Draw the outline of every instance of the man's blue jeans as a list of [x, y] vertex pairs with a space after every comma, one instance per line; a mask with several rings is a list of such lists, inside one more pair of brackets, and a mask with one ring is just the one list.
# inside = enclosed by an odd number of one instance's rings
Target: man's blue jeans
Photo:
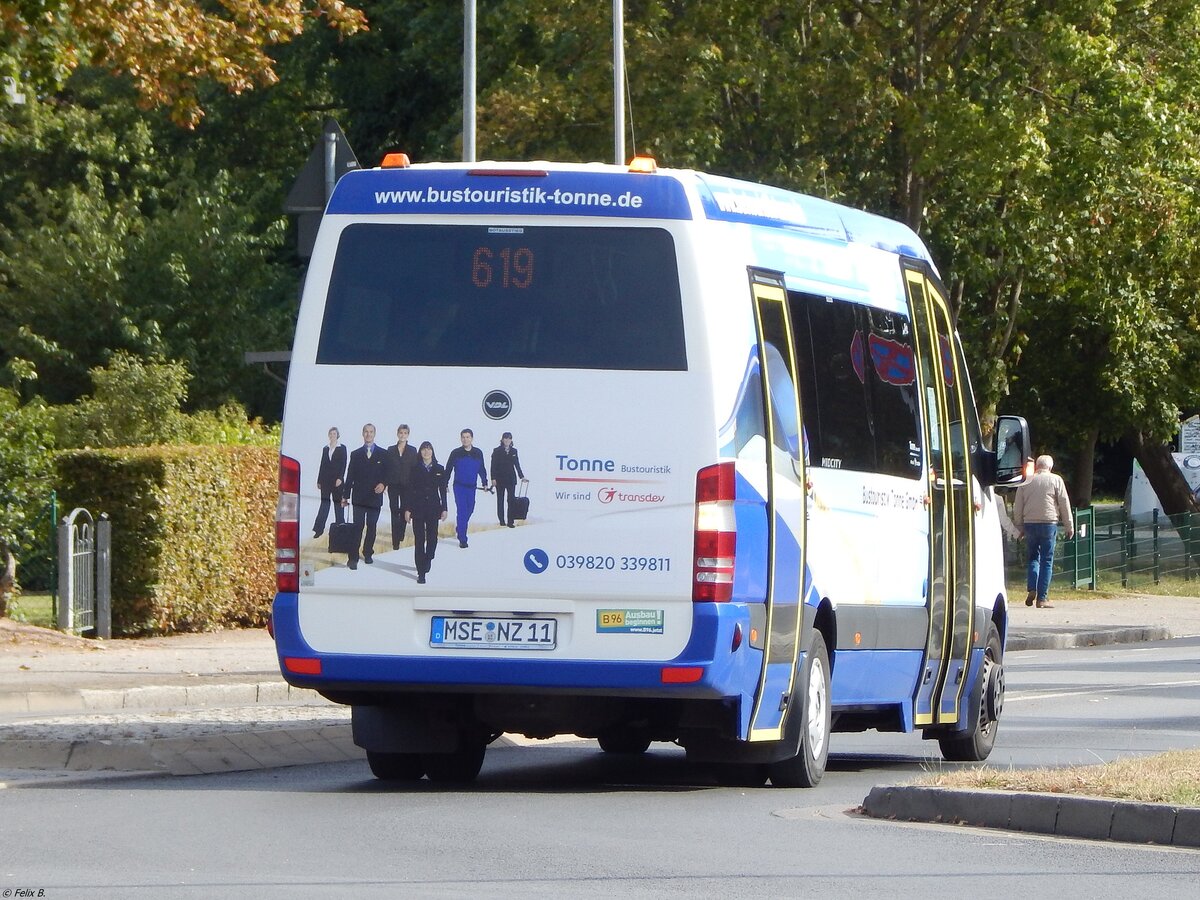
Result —
[[1054, 523], [1026, 523], [1024, 528], [1028, 557], [1027, 580], [1027, 591], [1036, 592], [1036, 600], [1042, 601], [1046, 600], [1051, 580], [1056, 537], [1058, 526]]
[[468, 538], [467, 534], [469, 521], [474, 511], [476, 499], [476, 489], [474, 484], [464, 485], [455, 482], [453, 487], [456, 509], [456, 532], [460, 543], [465, 543]]

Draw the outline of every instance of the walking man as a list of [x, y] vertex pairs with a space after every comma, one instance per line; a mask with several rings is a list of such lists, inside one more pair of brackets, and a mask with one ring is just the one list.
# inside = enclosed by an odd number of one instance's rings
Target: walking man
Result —
[[387, 448], [388, 462], [387, 489], [389, 500], [391, 533], [393, 550], [398, 549], [406, 534], [407, 517], [402, 512], [407, 507], [406, 497], [410, 474], [413, 466], [418, 461], [418, 450], [409, 444], [410, 430], [408, 424], [401, 424], [397, 429], [397, 443]]
[[1037, 608], [1052, 608], [1047, 598], [1052, 574], [1052, 568], [1058, 525], [1062, 523], [1069, 541], [1075, 534], [1069, 499], [1063, 478], [1052, 472], [1054, 461], [1050, 455], [1041, 455], [1036, 459], [1034, 476], [1018, 488], [1014, 499], [1013, 522], [1026, 541], [1028, 558], [1026, 606], [1033, 606], [1036, 600]]
[[367, 423], [362, 429], [363, 446], [352, 451], [350, 455], [342, 505], [352, 505], [353, 520], [356, 530], [355, 549], [349, 554], [348, 569], [357, 570], [359, 555], [359, 538], [361, 538], [362, 558], [366, 564], [372, 563], [378, 521], [382, 507], [388, 467], [385, 450], [375, 444], [376, 430], [375, 425]]
[[453, 491], [456, 508], [456, 529], [460, 548], [466, 548], [468, 544], [467, 531], [470, 518], [474, 511], [476, 496], [476, 481], [479, 481], [483, 489], [489, 487], [485, 461], [482, 450], [473, 446], [473, 432], [470, 428], [461, 430], [460, 437], [461, 446], [452, 450], [447, 460], [445, 477], [447, 485], [453, 484]]

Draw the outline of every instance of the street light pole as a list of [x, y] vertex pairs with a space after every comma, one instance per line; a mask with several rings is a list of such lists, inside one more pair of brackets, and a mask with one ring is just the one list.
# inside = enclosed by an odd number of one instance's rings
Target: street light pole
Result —
[[475, 133], [476, 63], [476, 0], [464, 0], [464, 52], [463, 56], [464, 70], [463, 95], [463, 162], [474, 162], [476, 158]]
[[624, 125], [625, 111], [625, 71], [623, 29], [623, 0], [613, 0], [613, 69], [614, 91], [614, 147], [615, 165], [625, 165], [625, 129]]

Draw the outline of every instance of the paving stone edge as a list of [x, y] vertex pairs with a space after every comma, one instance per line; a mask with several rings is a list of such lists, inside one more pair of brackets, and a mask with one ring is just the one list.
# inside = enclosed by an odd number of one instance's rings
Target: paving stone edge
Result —
[[111, 689], [55, 689], [0, 692], [0, 715], [24, 714], [53, 715], [137, 710], [266, 704], [291, 705], [328, 705], [328, 701], [311, 689], [294, 687], [281, 680], [269, 681], [187, 685], [152, 685]]
[[921, 786], [876, 786], [865, 799], [861, 810], [871, 818], [978, 826], [1070, 837], [1193, 848], [1200, 848], [1200, 808], [1055, 794], [956, 789]]
[[1173, 636], [1169, 628], [1164, 626], [1133, 626], [1134, 627], [1099, 628], [1077, 631], [1040, 631], [1034, 630], [1011, 632], [1006, 645], [1006, 651], [1044, 650], [1049, 649], [1069, 649], [1117, 644], [1170, 640]]

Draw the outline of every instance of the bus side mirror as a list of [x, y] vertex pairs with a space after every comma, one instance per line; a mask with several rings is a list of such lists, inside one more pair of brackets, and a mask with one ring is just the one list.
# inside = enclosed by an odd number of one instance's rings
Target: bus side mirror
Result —
[[1015, 486], [1024, 482], [1027, 465], [1031, 459], [1029, 431], [1027, 422], [1020, 416], [1000, 416], [997, 421], [995, 433], [994, 473], [992, 484], [998, 486]]

